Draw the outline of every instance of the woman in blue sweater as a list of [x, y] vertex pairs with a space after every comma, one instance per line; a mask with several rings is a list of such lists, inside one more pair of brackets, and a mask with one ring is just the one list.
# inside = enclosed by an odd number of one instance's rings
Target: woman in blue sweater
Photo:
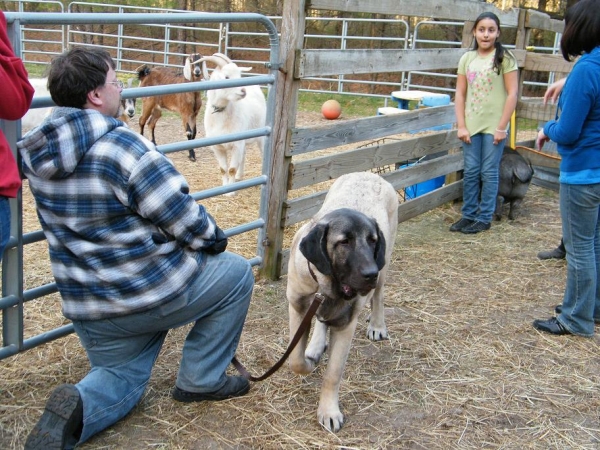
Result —
[[594, 335], [594, 322], [600, 322], [600, 285], [599, 281], [600, 259], [600, 0], [581, 0], [567, 10], [565, 17], [565, 27], [561, 42], [561, 51], [567, 62], [580, 57], [566, 81], [558, 106], [561, 118], [547, 122], [538, 135], [537, 144], [540, 149], [549, 140], [555, 141], [562, 159], [560, 169], [560, 206], [563, 236], [567, 254], [567, 283], [559, 315], [546, 320], [534, 320], [533, 325], [536, 329], [556, 335], [571, 334], [588, 337]]

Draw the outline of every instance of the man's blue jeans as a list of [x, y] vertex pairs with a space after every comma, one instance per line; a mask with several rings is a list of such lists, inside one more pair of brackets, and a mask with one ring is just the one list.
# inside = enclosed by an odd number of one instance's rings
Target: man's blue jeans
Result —
[[494, 135], [479, 133], [471, 136], [471, 144], [463, 143], [464, 167], [462, 218], [476, 220], [485, 223], [491, 223], [494, 210], [495, 210], [499, 179], [499, 167], [505, 140], [503, 140], [496, 145], [493, 144]]
[[140, 401], [150, 377], [152, 369], [169, 329], [194, 323], [185, 340], [176, 385], [181, 389], [192, 392], [210, 392], [220, 389], [226, 382], [225, 371], [235, 354], [252, 294], [254, 279], [250, 264], [241, 256], [227, 252], [208, 257], [200, 275], [184, 294], [164, 305], [145, 312], [111, 319], [92, 321], [74, 321], [74, 327], [87, 353], [92, 369], [76, 386], [82, 398], [84, 413], [84, 424], [80, 444], [123, 417]]
[[567, 278], [561, 313], [557, 318], [564, 327], [573, 334], [589, 337], [594, 334], [594, 321], [600, 321], [600, 284], [598, 283], [600, 266], [600, 184], [576, 185], [561, 183], [559, 194], [563, 237], [566, 250], [567, 268]]

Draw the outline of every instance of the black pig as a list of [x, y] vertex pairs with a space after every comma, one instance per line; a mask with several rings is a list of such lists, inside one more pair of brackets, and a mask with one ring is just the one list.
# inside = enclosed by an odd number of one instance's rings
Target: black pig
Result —
[[510, 207], [508, 215], [509, 220], [513, 220], [517, 217], [519, 208], [522, 201], [528, 190], [533, 174], [533, 170], [530, 164], [516, 151], [510, 147], [506, 146], [503, 151], [499, 171], [499, 185], [494, 219], [500, 222], [502, 214], [502, 210], [504, 203], [510, 203]]

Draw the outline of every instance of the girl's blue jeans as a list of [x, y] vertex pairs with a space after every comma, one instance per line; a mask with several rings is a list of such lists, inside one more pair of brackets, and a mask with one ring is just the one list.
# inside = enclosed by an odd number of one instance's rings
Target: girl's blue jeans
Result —
[[567, 278], [561, 313], [557, 319], [565, 328], [573, 334], [589, 337], [594, 334], [594, 321], [600, 321], [600, 284], [598, 283], [600, 266], [600, 184], [576, 185], [561, 183], [559, 194], [563, 237], [567, 255]]
[[494, 210], [495, 210], [499, 179], [499, 167], [505, 140], [503, 140], [496, 145], [493, 144], [494, 135], [479, 133], [471, 136], [471, 144], [463, 143], [464, 168], [462, 218], [479, 221], [485, 223], [491, 223]]
[[170, 329], [193, 323], [184, 343], [176, 384], [181, 389], [193, 392], [210, 392], [220, 389], [226, 382], [225, 371], [235, 354], [252, 294], [254, 279], [250, 264], [241, 256], [227, 252], [207, 257], [202, 272], [185, 293], [164, 305], [145, 312], [105, 320], [87, 321], [73, 321], [74, 327], [89, 358], [91, 370], [76, 386], [82, 398], [84, 414], [84, 424], [79, 444], [125, 416], [140, 401], [150, 377], [152, 368], [167, 334]]

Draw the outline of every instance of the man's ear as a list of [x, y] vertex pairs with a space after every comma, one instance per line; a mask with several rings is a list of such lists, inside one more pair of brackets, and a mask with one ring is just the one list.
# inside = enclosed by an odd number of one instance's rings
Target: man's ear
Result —
[[98, 93], [96, 89], [95, 89], [87, 93], [87, 103], [94, 106], [95, 107], [100, 107], [104, 104]]

